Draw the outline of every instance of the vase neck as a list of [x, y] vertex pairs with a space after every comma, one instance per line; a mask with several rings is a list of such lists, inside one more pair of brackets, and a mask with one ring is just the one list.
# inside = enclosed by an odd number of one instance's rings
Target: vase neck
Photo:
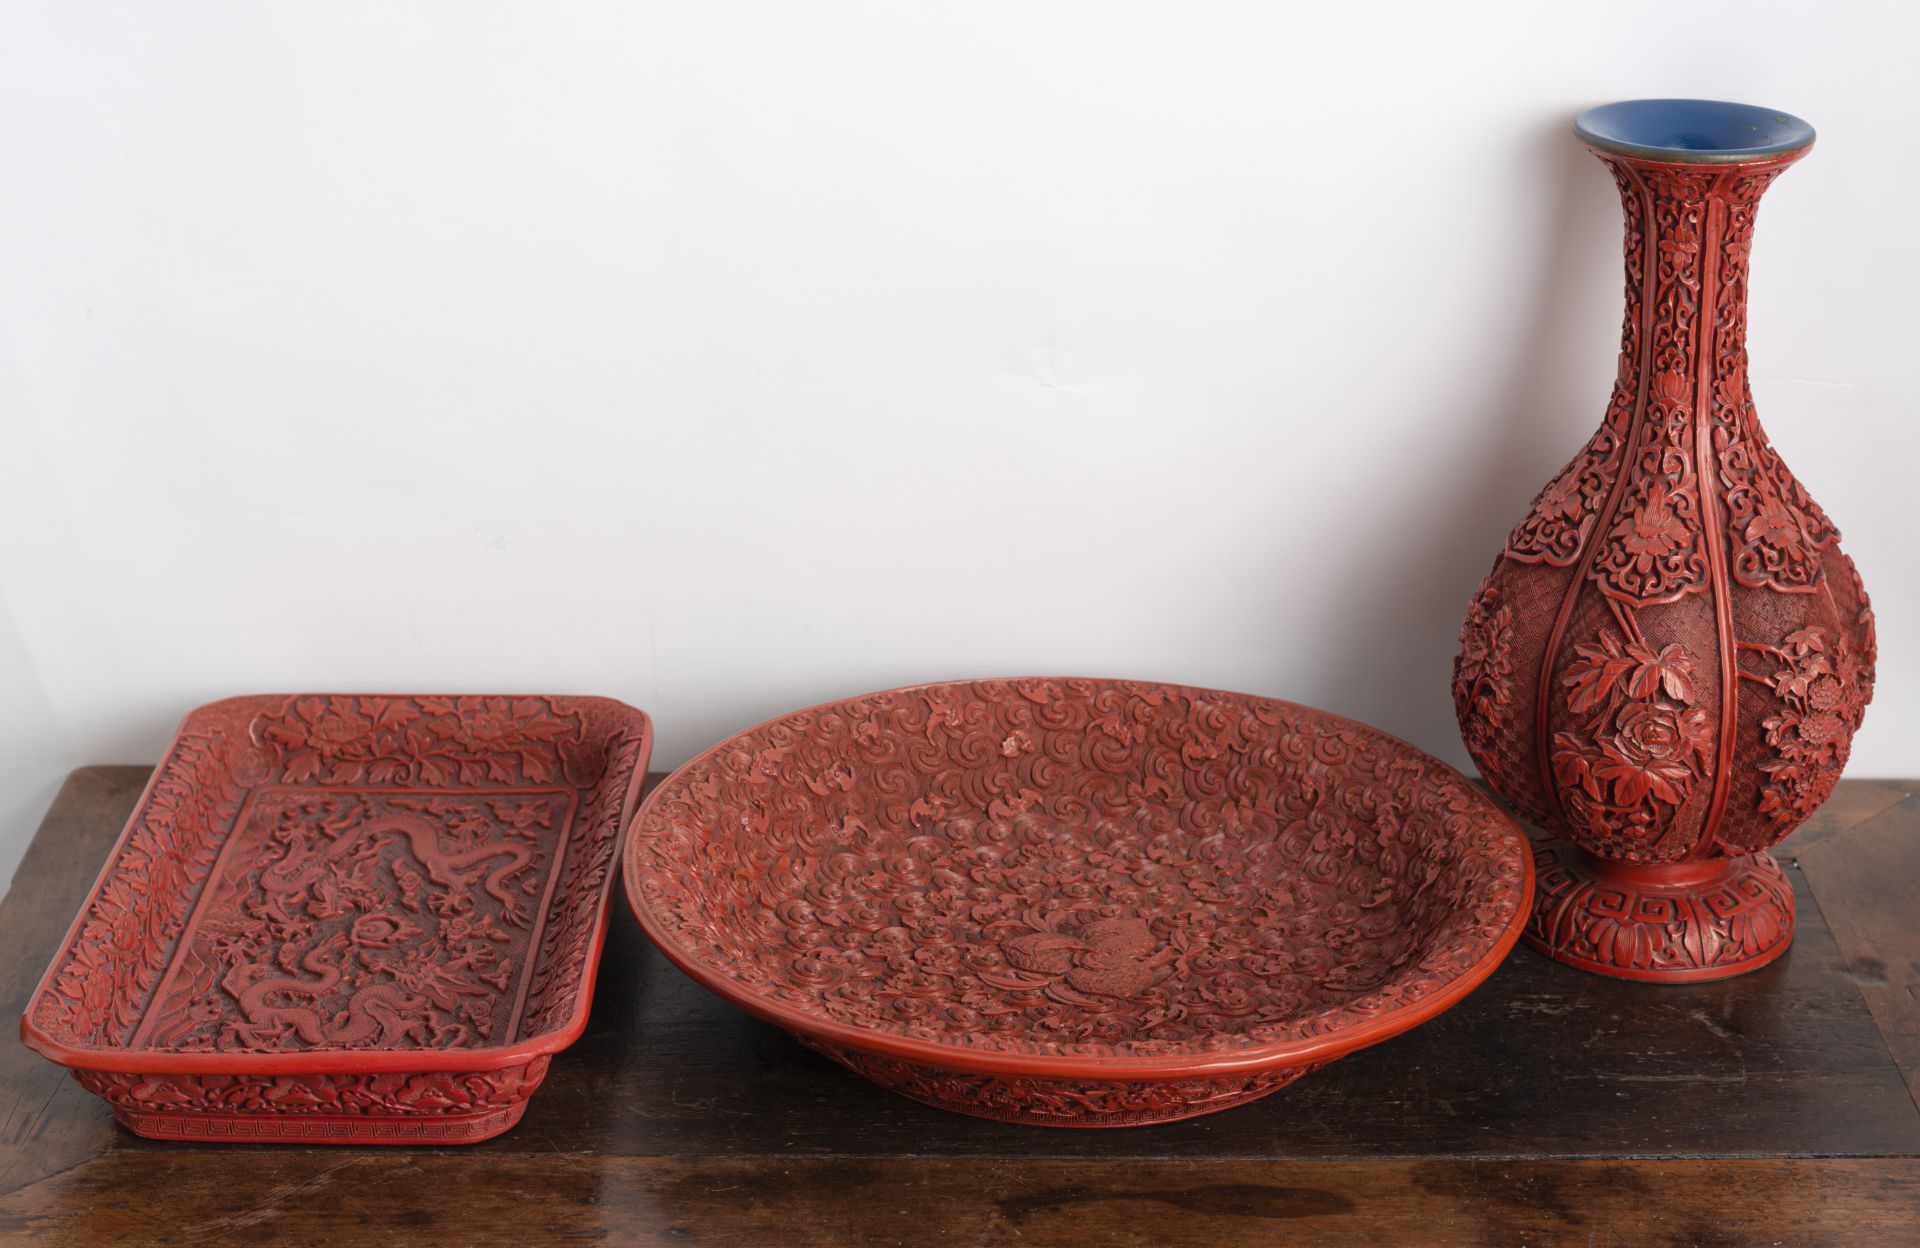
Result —
[[1665, 421], [1690, 425], [1705, 414], [1739, 426], [1751, 420], [1745, 341], [1749, 260], [1758, 201], [1774, 178], [1799, 155], [1742, 165], [1664, 164], [1601, 153], [1621, 192], [1626, 225], [1626, 303], [1620, 365], [1621, 398]]

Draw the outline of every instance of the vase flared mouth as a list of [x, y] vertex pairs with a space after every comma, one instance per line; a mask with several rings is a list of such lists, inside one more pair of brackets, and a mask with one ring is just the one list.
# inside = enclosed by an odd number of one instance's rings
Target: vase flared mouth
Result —
[[1574, 123], [1574, 133], [1588, 145], [1605, 152], [1660, 162], [1714, 164], [1770, 160], [1804, 151], [1816, 138], [1812, 125], [1797, 117], [1777, 110], [1731, 102], [1679, 99], [1643, 99], [1604, 104], [1581, 113]]

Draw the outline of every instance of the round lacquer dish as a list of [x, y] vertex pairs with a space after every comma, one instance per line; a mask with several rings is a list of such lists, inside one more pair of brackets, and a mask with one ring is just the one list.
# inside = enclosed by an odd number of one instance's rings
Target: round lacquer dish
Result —
[[1307, 707], [1239, 694], [1156, 684], [1059, 678], [947, 683], [884, 692], [793, 713], [744, 732], [696, 758], [655, 789], [636, 816], [624, 854], [626, 890], [644, 928], [669, 958], [702, 985], [887, 1088], [946, 1109], [1007, 1121], [1062, 1126], [1130, 1126], [1205, 1114], [1269, 1094], [1337, 1057], [1400, 1033], [1453, 1005], [1493, 971], [1520, 935], [1533, 881], [1527, 842], [1514, 824], [1456, 772], [1382, 732]]

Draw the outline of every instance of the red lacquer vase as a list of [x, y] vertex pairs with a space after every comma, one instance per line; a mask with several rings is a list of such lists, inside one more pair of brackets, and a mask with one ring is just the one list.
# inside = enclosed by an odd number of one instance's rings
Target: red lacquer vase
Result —
[[1832, 524], [1767, 442], [1749, 394], [1745, 337], [1748, 261], [1758, 200], [1776, 176], [1811, 147], [1812, 127], [1771, 110], [1707, 101], [1648, 100], [1605, 105], [1580, 116], [1574, 131], [1613, 173], [1625, 210], [1626, 309], [1617, 381], [1601, 429], [1535, 499], [1470, 604], [1452, 688], [1466, 745], [1487, 782], [1527, 817], [1557, 835], [1536, 843], [1537, 890], [1526, 942], [1557, 959], [1602, 974], [1667, 982], [1717, 979], [1759, 968], [1789, 947], [1795, 918], [1792, 887], [1767, 850], [1797, 826], [1832, 792], [1872, 691], [1876, 640], [1865, 592]]

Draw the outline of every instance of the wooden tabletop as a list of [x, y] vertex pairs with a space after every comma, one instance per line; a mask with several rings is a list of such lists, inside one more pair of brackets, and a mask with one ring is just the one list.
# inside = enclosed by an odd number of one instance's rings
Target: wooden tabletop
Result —
[[[1747, 977], [1703, 986], [1650, 986], [1588, 976], [1520, 948], [1484, 987], [1438, 1019], [1251, 1105], [1188, 1122], [1132, 1130], [1072, 1131], [1004, 1125], [945, 1113], [885, 1093], [696, 988], [653, 952], [618, 902], [591, 1022], [580, 1044], [560, 1055], [518, 1128], [479, 1146], [408, 1149], [164, 1144], [119, 1130], [105, 1105], [16, 1041], [0, 1047], [0, 1235], [85, 1243], [274, 1244], [531, 1244], [551, 1241], [730, 1245], [1461, 1244], [1920, 1244], [1920, 782], [1851, 781], [1779, 851], [1798, 892], [1799, 936], [1787, 957]], [[94, 766], [73, 773], [41, 827], [0, 910], [5, 1008], [17, 1017], [139, 795], [147, 768]]]

